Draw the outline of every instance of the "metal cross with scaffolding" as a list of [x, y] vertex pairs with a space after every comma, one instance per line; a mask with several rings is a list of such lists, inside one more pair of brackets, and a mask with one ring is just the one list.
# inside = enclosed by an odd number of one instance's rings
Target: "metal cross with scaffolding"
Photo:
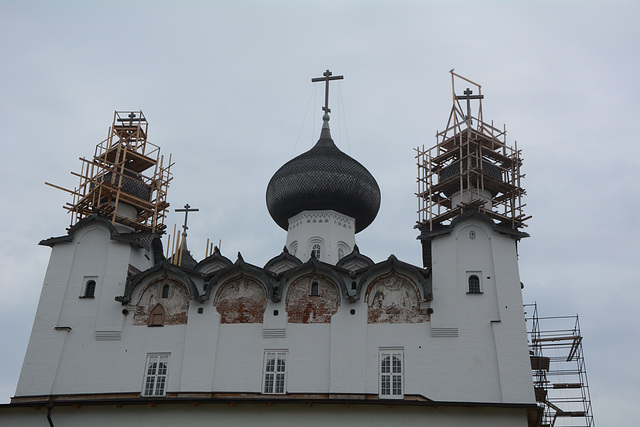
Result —
[[462, 93], [465, 95], [457, 95], [455, 96], [456, 100], [466, 99], [467, 109], [467, 114], [465, 118], [467, 120], [468, 120], [470, 125], [472, 124], [471, 113], [471, 105], [470, 101], [473, 99], [474, 100], [480, 100], [484, 98], [484, 95], [473, 95], [472, 96], [473, 92], [470, 88], [468, 88]]

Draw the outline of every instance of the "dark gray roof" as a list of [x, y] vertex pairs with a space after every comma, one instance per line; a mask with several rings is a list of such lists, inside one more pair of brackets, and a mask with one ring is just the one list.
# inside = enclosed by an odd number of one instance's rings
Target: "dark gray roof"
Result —
[[354, 218], [356, 222], [356, 233], [364, 229], [374, 221], [380, 206], [380, 190], [374, 178], [364, 166], [338, 149], [331, 138], [327, 120], [320, 136], [321, 137], [313, 148], [284, 164], [272, 177], [267, 187], [266, 200], [268, 210], [275, 222], [284, 229], [288, 230], [288, 219], [305, 210], [333, 210]]
[[109, 230], [111, 239], [131, 244], [133, 246], [147, 249], [151, 249], [153, 240], [160, 237], [160, 233], [139, 232], [121, 233], [114, 227], [110, 220], [109, 220], [95, 213], [79, 221], [69, 229], [67, 235], [56, 237], [52, 237], [40, 241], [38, 245], [48, 246], [52, 247], [57, 243], [68, 242], [72, 241], [76, 232], [85, 226], [93, 222], [98, 222], [104, 224]]
[[528, 233], [518, 230], [521, 224], [517, 223], [515, 229], [509, 224], [495, 223], [490, 217], [478, 211], [476, 207], [470, 206], [461, 214], [456, 216], [449, 225], [439, 225], [432, 230], [429, 230], [429, 224], [423, 224], [418, 226], [421, 232], [417, 239], [425, 241], [428, 241], [439, 235], [451, 233], [457, 224], [471, 218], [475, 218], [485, 222], [493, 228], [493, 230], [502, 234], [510, 235], [514, 239], [519, 240], [522, 238], [531, 237]]
[[195, 270], [198, 263], [193, 257], [188, 249], [185, 236], [182, 241], [180, 246], [172, 258], [176, 264], [180, 261], [180, 265], [178, 267], [186, 268], [190, 270]]
[[336, 266], [338, 267], [345, 268], [345, 265], [354, 263], [358, 264], [359, 263], [369, 266], [375, 264], [372, 259], [366, 256], [361, 254], [357, 245], [355, 245], [353, 251], [349, 254], [345, 256], [337, 262]]

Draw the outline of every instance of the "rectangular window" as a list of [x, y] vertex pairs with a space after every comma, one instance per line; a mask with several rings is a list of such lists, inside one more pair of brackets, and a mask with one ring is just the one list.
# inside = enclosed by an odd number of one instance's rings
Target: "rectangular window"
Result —
[[263, 394], [286, 394], [286, 373], [287, 351], [266, 351], [264, 358], [264, 375]]
[[379, 352], [379, 381], [379, 398], [403, 398], [403, 349], [386, 349]]
[[148, 354], [146, 364], [142, 396], [165, 396], [168, 370], [169, 354]]

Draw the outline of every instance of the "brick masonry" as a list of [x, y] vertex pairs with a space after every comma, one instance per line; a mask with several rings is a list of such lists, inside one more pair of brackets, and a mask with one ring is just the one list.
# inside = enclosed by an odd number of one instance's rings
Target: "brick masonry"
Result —
[[412, 282], [406, 278], [395, 273], [394, 271], [388, 274], [377, 278], [369, 285], [365, 297], [368, 308], [368, 323], [420, 323], [428, 321], [428, 315], [426, 310], [420, 309], [419, 300], [419, 292], [417, 286]]
[[[287, 291], [286, 302], [286, 309], [288, 316], [288, 323], [294, 323], [309, 324], [316, 323], [330, 323], [332, 315], [337, 312], [340, 301], [340, 296], [337, 285], [332, 281], [326, 277], [321, 275], [308, 275], [297, 279], [291, 283]], [[317, 295], [311, 295], [312, 291], [312, 283], [317, 283], [318, 290]]]
[[[179, 282], [168, 279], [163, 279], [149, 284], [143, 291], [137, 304], [133, 320], [133, 325], [138, 326], [147, 326], [150, 322], [149, 318], [153, 310], [160, 305], [164, 311], [164, 325], [178, 325], [187, 323], [189, 304], [188, 292], [185, 286]], [[162, 290], [165, 285], [169, 285], [169, 291], [168, 298], [162, 298]]]
[[243, 277], [230, 280], [224, 283], [220, 288], [217, 293], [214, 301], [214, 305], [221, 317], [221, 324], [262, 323], [267, 304], [267, 296], [266, 289], [258, 282], [252, 279]]

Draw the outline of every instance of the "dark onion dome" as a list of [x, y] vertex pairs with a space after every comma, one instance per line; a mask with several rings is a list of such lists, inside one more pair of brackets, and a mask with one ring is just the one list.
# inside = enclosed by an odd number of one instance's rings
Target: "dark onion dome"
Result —
[[267, 208], [274, 221], [283, 229], [288, 230], [288, 219], [303, 211], [333, 210], [356, 219], [356, 233], [363, 230], [374, 221], [380, 206], [380, 190], [376, 181], [367, 169], [358, 162], [338, 149], [331, 138], [328, 122], [329, 118], [325, 113], [323, 126], [320, 138], [313, 148], [284, 164], [274, 175], [269, 182], [266, 193]]

